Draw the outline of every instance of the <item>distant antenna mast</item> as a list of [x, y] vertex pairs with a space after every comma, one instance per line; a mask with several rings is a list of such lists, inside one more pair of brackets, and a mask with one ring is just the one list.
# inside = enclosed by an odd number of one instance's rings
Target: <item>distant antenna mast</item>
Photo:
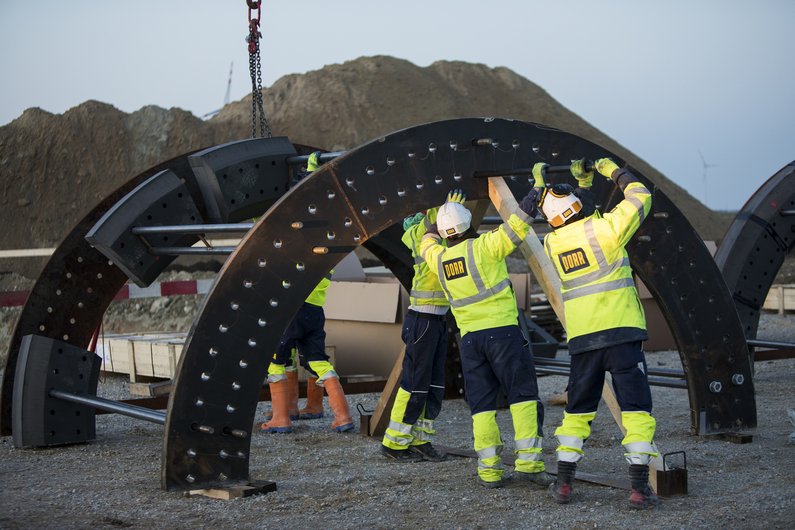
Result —
[[708, 186], [707, 173], [709, 168], [718, 167], [718, 165], [716, 164], [707, 163], [703, 155], [699, 149], [698, 152], [702, 162], [702, 174], [704, 189], [704, 204], [706, 207], [708, 198]]
[[224, 106], [225, 106], [230, 103], [231, 88], [233, 69], [234, 62], [233, 61], [230, 63], [230, 67], [227, 87], [224, 100]]

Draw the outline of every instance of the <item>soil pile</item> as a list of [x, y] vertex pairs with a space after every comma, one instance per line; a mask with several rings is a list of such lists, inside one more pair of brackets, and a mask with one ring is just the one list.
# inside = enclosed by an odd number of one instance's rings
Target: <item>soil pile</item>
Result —
[[[441, 61], [424, 68], [396, 58], [381, 56], [362, 58], [299, 75], [284, 76], [264, 91], [265, 108], [274, 134], [287, 136], [294, 142], [336, 151], [351, 148], [393, 131], [418, 124], [466, 116], [496, 116], [541, 123], [575, 133], [618, 153], [657, 183], [687, 215], [704, 239], [720, 239], [727, 222], [622, 146], [561, 105], [537, 85], [505, 68], [490, 68], [480, 64]], [[250, 96], [226, 106], [216, 117], [206, 122], [181, 109], [148, 106], [128, 115], [103, 102], [88, 101], [58, 116], [34, 107], [0, 130], [0, 185], [3, 189], [0, 222], [3, 226], [2, 249], [56, 247], [72, 227], [103, 198], [137, 174], [154, 165], [185, 152], [250, 136]], [[44, 259], [5, 260], [0, 267], [35, 278], [43, 265]]]

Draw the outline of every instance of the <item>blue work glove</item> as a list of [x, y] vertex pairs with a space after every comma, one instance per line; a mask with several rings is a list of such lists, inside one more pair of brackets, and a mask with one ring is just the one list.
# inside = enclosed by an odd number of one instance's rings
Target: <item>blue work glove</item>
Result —
[[536, 218], [538, 211], [537, 203], [538, 203], [539, 192], [538, 188], [534, 188], [530, 190], [528, 194], [523, 198], [519, 204], [519, 208], [526, 214], [531, 218]]
[[316, 151], [309, 155], [307, 163], [307, 171], [311, 173], [317, 169], [321, 164], [319, 158], [322, 152]]
[[463, 190], [458, 189], [454, 189], [449, 192], [446, 199], [446, 202], [458, 203], [462, 204], [466, 201], [466, 197]]
[[615, 170], [619, 169], [619, 166], [609, 158], [602, 158], [594, 162], [594, 166], [598, 172], [607, 178], [612, 180], [612, 175]]
[[411, 216], [406, 217], [403, 221], [403, 229], [404, 231], [422, 222], [426, 215], [422, 212], [418, 212]]
[[584, 158], [579, 160], [572, 160], [570, 168], [571, 174], [574, 176], [580, 188], [587, 189], [592, 186], [594, 173], [593, 170], [587, 172], [585, 168], [586, 162]]

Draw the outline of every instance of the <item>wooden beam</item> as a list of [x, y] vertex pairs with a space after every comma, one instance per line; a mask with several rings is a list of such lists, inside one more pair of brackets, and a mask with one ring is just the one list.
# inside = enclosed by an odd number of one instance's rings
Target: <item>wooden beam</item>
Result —
[[383, 436], [389, 421], [391, 411], [399, 386], [402, 373], [402, 364], [405, 353], [405, 348], [404, 346], [395, 362], [369, 422], [369, 436], [374, 437], [379, 437]]

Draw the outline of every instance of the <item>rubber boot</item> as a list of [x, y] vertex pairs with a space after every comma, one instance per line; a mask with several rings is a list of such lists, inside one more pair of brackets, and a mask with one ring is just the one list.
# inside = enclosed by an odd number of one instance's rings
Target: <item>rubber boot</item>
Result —
[[272, 411], [273, 415], [270, 421], [261, 425], [261, 429], [266, 432], [275, 433], [288, 433], [292, 432], [292, 426], [289, 414], [289, 402], [288, 404], [289, 394], [288, 382], [286, 379], [274, 383], [270, 383], [269, 386], [271, 397]]
[[652, 508], [660, 504], [660, 500], [648, 484], [648, 476], [649, 472], [648, 465], [631, 464], [629, 470], [630, 479], [632, 488], [630, 498], [630, 504], [632, 508], [639, 509], [647, 509]]
[[317, 378], [309, 377], [307, 380], [307, 398], [305, 406], [299, 410], [299, 418], [303, 420], [306, 419], [315, 419], [323, 417], [323, 404], [324, 388], [317, 384]]
[[354, 427], [353, 421], [350, 415], [348, 404], [338, 377], [330, 377], [324, 381], [324, 387], [329, 399], [329, 404], [334, 415], [334, 419], [330, 427], [338, 432], [343, 432], [352, 431]]
[[298, 398], [298, 375], [296, 370], [286, 371], [288, 386], [288, 412], [291, 420], [295, 420], [299, 419]]
[[558, 471], [556, 481], [549, 486], [549, 490], [554, 500], [560, 504], [565, 504], [570, 503], [573, 486], [572, 485], [576, 472], [576, 462], [558, 461]]

